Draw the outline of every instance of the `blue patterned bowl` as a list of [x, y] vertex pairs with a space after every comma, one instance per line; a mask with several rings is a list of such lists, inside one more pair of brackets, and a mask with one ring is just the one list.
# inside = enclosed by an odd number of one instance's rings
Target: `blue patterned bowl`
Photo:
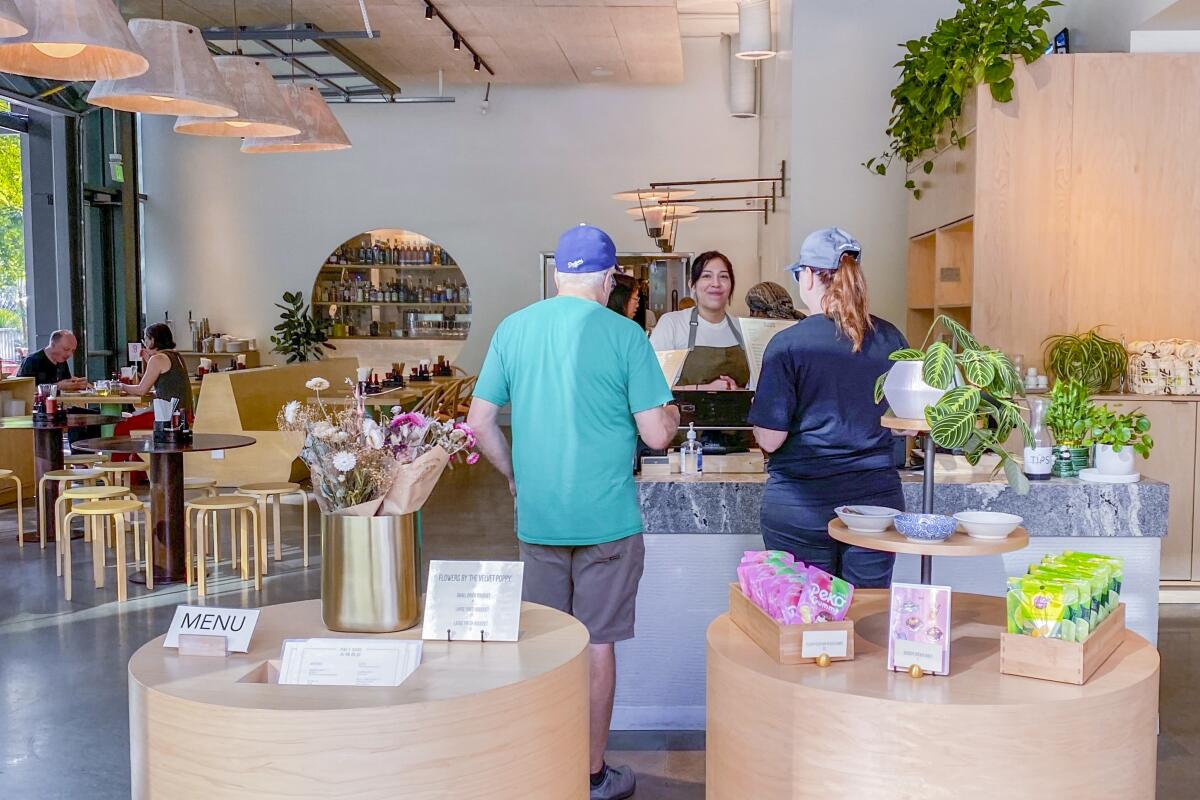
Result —
[[911, 541], [918, 542], [932, 543], [944, 541], [954, 533], [957, 524], [954, 518], [945, 515], [904, 513], [897, 516], [894, 521], [894, 526], [899, 533]]

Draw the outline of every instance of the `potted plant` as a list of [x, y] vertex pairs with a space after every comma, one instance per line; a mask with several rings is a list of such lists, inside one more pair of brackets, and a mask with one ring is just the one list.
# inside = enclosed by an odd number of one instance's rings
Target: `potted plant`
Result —
[[417, 515], [452, 458], [463, 458], [469, 465], [479, 461], [474, 434], [464, 423], [442, 422], [414, 413], [397, 413], [378, 422], [365, 412], [364, 397], [356, 392], [353, 404], [329, 408], [319, 394], [331, 385], [319, 376], [305, 384], [316, 393], [316, 403], [288, 402], [278, 416], [280, 430], [300, 432], [305, 437], [299, 456], [311, 470], [315, 497], [323, 515], [321, 596], [323, 621], [329, 630], [370, 633], [394, 632], [416, 626], [420, 613], [418, 582], [421, 568]]
[[1108, 389], [1115, 380], [1125, 372], [1128, 361], [1128, 355], [1124, 346], [1119, 342], [1105, 338], [1098, 333], [1098, 327], [1081, 334], [1066, 334], [1051, 336], [1045, 340], [1044, 362], [1047, 370], [1057, 380], [1077, 381], [1083, 384], [1089, 392], [1094, 393]]
[[[947, 138], [950, 145], [966, 148], [966, 134], [957, 127], [966, 95], [981, 84], [989, 85], [992, 98], [999, 103], [1011, 102], [1015, 85], [1012, 75], [1014, 60], [1019, 57], [1027, 64], [1036, 61], [1049, 47], [1049, 37], [1043, 29], [1050, 17], [1049, 9], [1062, 4], [1056, 0], [1044, 0], [1030, 4], [1029, 0], [965, 0], [954, 17], [939, 20], [931, 34], [904, 43], [904, 54], [898, 65], [901, 77], [891, 93], [893, 101], [892, 113], [886, 133], [890, 138], [886, 152], [863, 163], [866, 168], [884, 176], [897, 157], [909, 168], [919, 160], [926, 175], [933, 171], [933, 155]], [[911, 178], [904, 185], [920, 200], [921, 190]]]
[[275, 334], [270, 337], [273, 346], [272, 352], [287, 355], [287, 363], [302, 362], [322, 359], [324, 348], [337, 349], [328, 341], [332, 320], [318, 318], [311, 314], [311, 309], [304, 301], [302, 292], [285, 292], [282, 296], [283, 304], [275, 303], [276, 307], [281, 309], [281, 322], [274, 327]]
[[1057, 455], [1051, 472], [1057, 477], [1076, 477], [1081, 469], [1088, 468], [1089, 448], [1083, 444], [1088, 434], [1092, 405], [1089, 392], [1082, 382], [1071, 380], [1058, 380], [1051, 391], [1051, 400], [1045, 416], [1045, 424], [1054, 437]]
[[1148, 458], [1155, 443], [1149, 433], [1151, 424], [1145, 414], [1137, 410], [1127, 414], [1118, 414], [1109, 409], [1107, 405], [1092, 406], [1085, 444], [1095, 446], [1096, 451], [1095, 460], [1097, 469], [1101, 474], [1111, 476], [1127, 476], [1136, 474], [1134, 454]]
[[907, 348], [890, 354], [895, 366], [876, 381], [875, 398], [877, 403], [886, 398], [896, 416], [913, 417], [897, 412], [897, 406], [911, 412], [912, 397], [925, 395], [925, 389], [913, 387], [912, 374], [919, 369], [921, 381], [933, 390], [937, 397], [923, 407], [921, 416], [928, 423], [933, 441], [944, 449], [962, 450], [969, 463], [976, 465], [986, 451], [999, 457], [998, 471], [1002, 468], [1010, 485], [1019, 495], [1029, 492], [1029, 483], [1020, 466], [1002, 446], [1015, 429], [1020, 431], [1026, 442], [1032, 442], [1032, 433], [1014, 398], [1023, 394], [1023, 384], [1012, 363], [1004, 353], [981, 345], [967, 329], [951, 318], [941, 315], [934, 322], [926, 338], [927, 343], [938, 325], [951, 334], [951, 343], [935, 342], [923, 349]]

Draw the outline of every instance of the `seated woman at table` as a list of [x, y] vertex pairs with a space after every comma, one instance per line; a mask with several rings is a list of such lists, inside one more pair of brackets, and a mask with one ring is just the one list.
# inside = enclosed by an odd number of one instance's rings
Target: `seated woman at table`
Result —
[[122, 386], [123, 391], [128, 394], [144, 397], [152, 392], [157, 399], [168, 400], [174, 398], [178, 400], [178, 409], [186, 420], [191, 420], [193, 413], [192, 394], [188, 370], [184, 361], [175, 349], [176, 345], [170, 327], [164, 323], [154, 323], [145, 329], [142, 345], [143, 360], [145, 371], [140, 383], [135, 386]]

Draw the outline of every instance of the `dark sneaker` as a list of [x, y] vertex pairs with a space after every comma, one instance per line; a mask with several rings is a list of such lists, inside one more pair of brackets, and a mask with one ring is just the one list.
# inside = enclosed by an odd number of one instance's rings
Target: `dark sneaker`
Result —
[[626, 766], [618, 767], [608, 766], [604, 781], [598, 786], [592, 787], [590, 791], [590, 800], [625, 800], [633, 796], [636, 786], [635, 775], [631, 767]]

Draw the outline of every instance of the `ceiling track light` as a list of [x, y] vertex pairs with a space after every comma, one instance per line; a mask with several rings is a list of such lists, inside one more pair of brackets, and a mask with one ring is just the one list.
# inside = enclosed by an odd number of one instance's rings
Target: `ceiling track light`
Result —
[[494, 77], [496, 73], [484, 58], [482, 58], [466, 38], [455, 28], [432, 0], [425, 0], [425, 20], [430, 21], [436, 18], [442, 22], [452, 37], [453, 51], [460, 51], [464, 49], [473, 57], [474, 72], [486, 70], [489, 75]]

